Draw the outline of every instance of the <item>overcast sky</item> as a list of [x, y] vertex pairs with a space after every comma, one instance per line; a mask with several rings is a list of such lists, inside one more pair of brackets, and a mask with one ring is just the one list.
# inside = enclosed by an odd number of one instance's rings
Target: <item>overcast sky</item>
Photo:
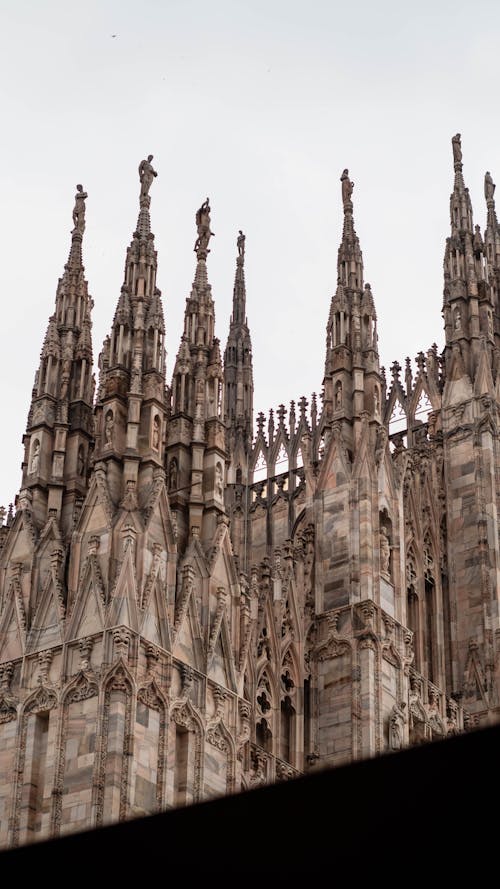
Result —
[[355, 184], [353, 196], [355, 225], [362, 247], [366, 280], [371, 283], [377, 310], [381, 363], [387, 367], [436, 343], [442, 348], [442, 266], [453, 178], [451, 136], [461, 132], [465, 179], [472, 197], [475, 223], [485, 226], [484, 171], [500, 180], [500, 116], [498, 112], [500, 5], [496, 0], [421, 0], [417, 3], [321, 0], [210, 0], [85, 0], [2, 0], [0, 7], [1, 138], [0, 143], [1, 356], [2, 456], [0, 471], [0, 505], [13, 501], [21, 482], [22, 441], [41, 345], [69, 248], [75, 185], [81, 182], [88, 194], [83, 252], [86, 275], [95, 306], [93, 316], [94, 362], [110, 327], [123, 278], [125, 251], [136, 225], [139, 193], [138, 164], [151, 152], [158, 175], [151, 189], [151, 213], [167, 329], [167, 382], [171, 377], [182, 329], [184, 306], [195, 274], [195, 212], [208, 194], [211, 204], [213, 237], [207, 265], [216, 309], [216, 334], [225, 348], [231, 309], [238, 228], [246, 233], [247, 314], [254, 348], [255, 414], [321, 390], [325, 355], [325, 329], [336, 280], [336, 259], [343, 224], [339, 177], [346, 166]]

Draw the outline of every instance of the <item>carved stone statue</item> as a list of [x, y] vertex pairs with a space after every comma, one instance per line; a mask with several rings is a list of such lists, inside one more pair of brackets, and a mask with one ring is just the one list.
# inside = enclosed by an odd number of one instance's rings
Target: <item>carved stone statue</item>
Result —
[[79, 476], [83, 476], [85, 467], [84, 454], [83, 446], [81, 444], [78, 449], [77, 464], [77, 471]]
[[403, 747], [404, 739], [404, 725], [406, 721], [406, 715], [405, 713], [406, 703], [402, 701], [399, 704], [395, 703], [392, 708], [389, 720], [389, 748], [392, 750], [398, 750]]
[[159, 442], [160, 430], [159, 432], [160, 423], [158, 415], [155, 415], [153, 422], [153, 426], [152, 443], [153, 449], [158, 450], [159, 448]]
[[387, 529], [383, 525], [380, 530], [379, 538], [380, 554], [380, 565], [381, 573], [386, 576], [389, 576], [390, 552], [390, 546]]
[[169, 483], [168, 487], [170, 491], [176, 491], [177, 487], [177, 462], [175, 458], [170, 461], [169, 470]]
[[83, 191], [83, 186], [78, 183], [76, 187], [77, 191], [75, 197], [75, 202], [73, 210], [73, 218], [74, 230], [82, 234], [85, 229], [85, 200], [89, 194]]
[[[476, 257], [479, 258], [479, 254], [483, 252], [484, 246], [482, 237], [480, 227], [479, 225], [475, 225], [475, 231], [473, 241], [473, 247]], [[486, 188], [485, 191], [486, 194]]]
[[223, 497], [223, 475], [221, 463], [217, 462], [215, 469], [215, 491], [218, 497], [222, 499]]
[[340, 178], [342, 186], [342, 198], [344, 206], [345, 206], [347, 202], [351, 200], [352, 193], [354, 186], [354, 182], [351, 181], [349, 177], [349, 172], [347, 168], [345, 168]]
[[242, 257], [244, 257], [245, 251], [245, 236], [241, 230], [239, 230], [239, 234], [237, 240], [238, 255]]
[[38, 471], [39, 466], [40, 452], [40, 444], [37, 438], [34, 444], [29, 473], [31, 475], [35, 475]]
[[336, 384], [335, 397], [335, 409], [337, 410], [341, 409], [342, 405], [342, 385], [340, 381]]
[[492, 200], [494, 195], [495, 188], [495, 184], [492, 179], [491, 175], [489, 171], [485, 172], [484, 185], [484, 191], [486, 200]]
[[452, 143], [453, 155], [454, 163], [459, 163], [462, 161], [461, 140], [461, 135], [459, 133], [452, 137]]
[[105, 418], [104, 436], [105, 434], [105, 446], [107, 447], [111, 446], [113, 433], [114, 423], [113, 412], [109, 409]]
[[196, 213], [196, 222], [198, 234], [195, 244], [194, 249], [198, 254], [201, 252], [209, 252], [208, 248], [208, 244], [211, 236], [215, 236], [210, 227], [210, 211], [209, 198], [207, 197], [205, 201]]
[[151, 163], [154, 155], [149, 155], [147, 160], [142, 160], [139, 166], [139, 176], [141, 185], [140, 194], [140, 201], [148, 195], [153, 179], [157, 176], [157, 173], [152, 166]]

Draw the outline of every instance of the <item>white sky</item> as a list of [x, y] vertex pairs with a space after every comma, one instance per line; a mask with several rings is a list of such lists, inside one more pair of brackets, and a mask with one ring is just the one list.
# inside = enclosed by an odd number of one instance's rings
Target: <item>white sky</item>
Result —
[[211, 201], [213, 237], [207, 266], [216, 308], [216, 334], [225, 348], [231, 309], [238, 228], [246, 233], [247, 310], [254, 354], [255, 414], [322, 389], [326, 328], [342, 225], [339, 175], [346, 166], [354, 182], [355, 225], [363, 251], [366, 281], [371, 283], [377, 310], [381, 363], [387, 367], [436, 343], [442, 348], [442, 260], [449, 223], [449, 197], [453, 184], [451, 135], [461, 132], [465, 179], [472, 197], [476, 223], [485, 226], [484, 171], [500, 181], [500, 116], [498, 112], [500, 5], [497, 0], [350, 1], [304, 0], [107, 0], [3, 0], [0, 4], [1, 162], [0, 166], [1, 352], [0, 400], [3, 420], [0, 503], [13, 501], [21, 483], [22, 439], [41, 346], [69, 249], [75, 184], [81, 182], [88, 193], [84, 253], [86, 275], [95, 304], [93, 316], [94, 362], [111, 324], [122, 281], [125, 253], [138, 217], [138, 162], [152, 152], [158, 175], [151, 189], [151, 212], [167, 328], [167, 382], [171, 377], [182, 329], [184, 307], [194, 275], [195, 212], [208, 194]]

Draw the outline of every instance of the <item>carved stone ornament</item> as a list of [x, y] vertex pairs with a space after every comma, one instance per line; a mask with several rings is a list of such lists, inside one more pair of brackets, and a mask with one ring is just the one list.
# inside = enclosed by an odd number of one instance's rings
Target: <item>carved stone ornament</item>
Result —
[[84, 700], [96, 696], [98, 693], [98, 686], [96, 681], [92, 678], [82, 673], [81, 675], [73, 687], [68, 692], [65, 699], [66, 703], [70, 703]]
[[224, 752], [229, 752], [229, 745], [221, 727], [220, 722], [217, 725], [208, 729], [206, 736], [207, 740], [211, 745]]
[[14, 670], [14, 663], [5, 663], [0, 669], [0, 724], [11, 721], [17, 717], [17, 707], [18, 701], [10, 692], [10, 686]]
[[149, 708], [159, 711], [163, 710], [165, 706], [165, 702], [160, 695], [154, 679], [146, 685], [140, 688], [137, 695], [139, 701]]
[[25, 709], [25, 714], [43, 712], [54, 708], [57, 704], [57, 696], [53, 690], [40, 686], [27, 703]]
[[17, 718], [17, 709], [14, 698], [8, 698], [5, 696], [0, 696], [0, 725], [11, 721]]

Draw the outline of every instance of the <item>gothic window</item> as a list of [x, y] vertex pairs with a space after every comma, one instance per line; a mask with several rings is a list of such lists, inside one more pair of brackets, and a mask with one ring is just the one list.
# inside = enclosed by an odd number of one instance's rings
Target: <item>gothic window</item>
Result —
[[423, 419], [423, 417], [427, 418], [428, 414], [432, 411], [432, 405], [426, 392], [422, 389], [419, 399], [415, 412], [415, 418]]
[[424, 594], [425, 616], [425, 630], [424, 653], [427, 675], [431, 682], [434, 682], [435, 674], [434, 666], [435, 648], [435, 640], [434, 635], [435, 623], [434, 614], [435, 610], [434, 601], [434, 592], [435, 588], [434, 575], [434, 563], [432, 551], [432, 545], [428, 531], [424, 538]]
[[275, 470], [276, 474], [284, 473], [288, 471], [289, 466], [288, 455], [284, 446], [282, 442], [276, 460]]
[[407, 427], [407, 418], [403, 407], [400, 401], [396, 398], [389, 422], [389, 434], [392, 435], [398, 432], [406, 431]]
[[301, 449], [299, 448], [297, 452], [296, 457], [295, 464], [296, 462], [296, 468], [300, 468], [303, 467], [303, 458]]
[[272, 710], [271, 687], [266, 673], [262, 673], [258, 685], [256, 696], [256, 713], [258, 721], [256, 727], [256, 742], [268, 752], [272, 752], [272, 732], [271, 728]]
[[267, 465], [264, 456], [260, 450], [258, 458], [255, 464], [253, 475], [253, 482], [267, 480]]
[[419, 601], [416, 589], [417, 577], [415, 556], [412, 548], [410, 547], [407, 553], [406, 560], [407, 603], [407, 623], [408, 627], [413, 633], [413, 644], [415, 660], [415, 667], [419, 670], [421, 669], [420, 656], [420, 629], [419, 606]]
[[292, 762], [293, 756], [293, 737], [295, 712], [290, 698], [288, 695], [281, 701], [280, 716], [280, 757], [288, 762]]
[[272, 753], [272, 733], [269, 727], [269, 725], [266, 719], [262, 718], [257, 722], [256, 729], [256, 743], [267, 752]]
[[185, 727], [177, 725], [175, 733], [175, 753], [174, 776], [174, 806], [181, 806], [186, 804], [187, 800], [188, 769], [189, 753], [189, 732]]
[[312, 752], [312, 728], [311, 724], [312, 718], [311, 681], [311, 677], [310, 676], [304, 679], [304, 753], [306, 756]]

